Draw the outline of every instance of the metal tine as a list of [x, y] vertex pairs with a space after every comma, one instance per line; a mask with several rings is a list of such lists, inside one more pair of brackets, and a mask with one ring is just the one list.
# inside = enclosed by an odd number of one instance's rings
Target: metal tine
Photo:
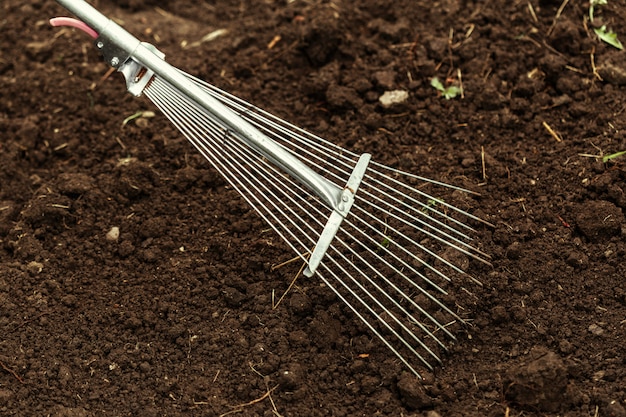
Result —
[[[409, 283], [434, 302], [448, 313], [461, 322], [464, 321], [444, 304], [409, 277], [397, 267], [391, 265], [379, 255], [374, 252], [373, 254], [382, 262], [391, 268]], [[392, 256], [396, 261], [400, 262], [402, 269], [407, 269], [423, 280], [444, 295], [448, 293], [427, 277], [418, 271], [412, 266], [393, 252], [383, 247], [384, 251]], [[446, 280], [451, 281], [448, 277], [440, 271], [432, 266], [428, 263], [424, 262], [417, 256], [393, 240], [389, 242], [405, 253], [410, 257], [416, 260]], [[379, 244], [372, 237], [363, 232], [361, 228], [346, 220], [352, 226], [374, 245]], [[386, 235], [379, 230], [375, 228], [368, 223], [357, 217], [364, 225], [380, 237], [386, 238]], [[451, 338], [455, 337], [450, 333], [433, 318], [430, 320], [443, 329]]]
[[[380, 277], [397, 292], [427, 317], [439, 328], [443, 329], [450, 337], [454, 338], [454, 336], [407, 295], [378, 270], [371, 265], [366, 260], [339, 237], [336, 237], [337, 241], [341, 243], [352, 255], [358, 258], [370, 268], [374, 273]], [[440, 340], [394, 299], [381, 287], [365, 273], [361, 272], [363, 277], [389, 300], [392, 304], [398, 308], [420, 328], [439, 344], [442, 348], [447, 349], [445, 345]], [[252, 153], [247, 147], [240, 145], [238, 151], [248, 154], [247, 162], [257, 166], [256, 172], [265, 179], [271, 181], [278, 181], [282, 178], [277, 178], [276, 175], [281, 176], [275, 169], [270, 170], [275, 174], [269, 173], [266, 169], [270, 165], [262, 161], [265, 167], [260, 167], [259, 162], [251, 157]], [[404, 330], [408, 332], [414, 339], [418, 343], [435, 358], [439, 359], [415, 334], [408, 329], [404, 327]], [[324, 214], [317, 206], [313, 205], [310, 201], [304, 200], [307, 205], [309, 210], [313, 210], [323, 218]], [[334, 247], [330, 246], [349, 264], [353, 262]], [[291, 193], [284, 193], [284, 196], [290, 199], [293, 203], [297, 204], [296, 200], [292, 197]], [[294, 183], [291, 185], [298, 188], [301, 193], [307, 192], [298, 184]], [[360, 246], [370, 251], [372, 250], [361, 244]], [[284, 206], [291, 211], [289, 204]], [[375, 297], [369, 296], [376, 302], [378, 302]], [[354, 239], [352, 235], [346, 232], [348, 236]], [[404, 326], [401, 322], [397, 321], [399, 325]], [[454, 316], [460, 320], [454, 313], [450, 312]], [[385, 310], [388, 314], [392, 313], [386, 309]], [[269, 192], [268, 188], [264, 186], [263, 187]], [[318, 221], [318, 225], [322, 225], [322, 223]], [[420, 288], [422, 292], [427, 292]]]
[[[179, 116], [175, 119], [180, 122], [177, 127], [187, 136], [191, 139], [194, 144], [199, 146], [204, 156], [210, 153], [205, 147], [208, 143], [211, 148], [213, 148], [212, 144], [202, 139], [203, 135], [194, 135], [195, 131], [191, 130], [189, 126], [192, 126], [192, 122], [188, 118], [190, 115], [178, 112], [175, 106], [168, 106], [164, 103], [173, 102], [170, 100], [159, 100], [157, 96], [151, 95], [157, 105], [163, 105], [163, 110], [167, 113], [172, 112], [172, 116]], [[329, 258], [334, 264], [342, 269], [358, 287], [408, 334], [423, 348], [434, 358], [440, 361], [436, 354], [425, 344], [400, 320], [387, 308], [368, 290], [336, 261], [331, 258]], [[376, 312], [366, 303], [344, 282], [334, 273], [332, 273], [339, 282], [356, 298], [382, 323], [408, 348], [427, 366], [432, 369], [427, 360], [415, 350], [413, 346], [409, 343], [394, 329]], [[273, 177], [274, 180], [284, 179], [284, 177], [275, 169], [268, 164], [264, 163], [265, 167], [261, 168], [256, 160], [250, 155], [251, 151], [243, 145], [234, 141], [226, 144], [233, 149], [242, 153], [238, 155], [248, 154], [248, 157], [242, 160], [257, 167], [255, 173], [260, 174], [267, 179], [265, 172], [273, 172], [282, 178]], [[366, 278], [369, 283], [373, 285], [383, 294], [418, 326], [441, 345], [445, 349], [445, 345], [416, 319], [384, 290], [378, 285], [362, 270], [355, 268], [362, 276]], [[205, 126], [205, 133], [209, 133], [213, 129], [212, 136], [214, 139], [219, 140], [221, 136], [219, 134], [219, 127], [209, 120], [202, 120], [202, 124], [209, 122], [212, 126]], [[258, 177], [254, 176], [243, 176], [252, 187], [259, 190], [258, 186], [249, 179]], [[278, 201], [282, 201], [265, 186], [263, 182], [258, 182], [262, 185], [266, 192], [270, 192], [273, 197]], [[296, 202], [292, 194], [286, 193], [283, 189], [283, 194], [288, 197], [292, 202]], [[345, 256], [335, 249], [336, 252], [346, 261], [354, 266]], [[284, 208], [287, 208], [292, 214], [297, 215], [288, 205], [284, 204]], [[317, 209], [318, 213], [322, 214], [316, 207], [309, 202], [305, 200], [312, 208]], [[309, 236], [310, 241], [313, 245], [317, 240]], [[405, 363], [406, 362], [396, 350], [392, 349]], [[381, 275], [375, 268], [367, 264], [371, 269]], [[293, 236], [302, 246], [302, 242], [294, 236]], [[354, 250], [350, 250], [355, 255], [359, 256]], [[367, 321], [363, 316], [359, 314], [362, 320]], [[415, 371], [408, 363], [407, 366], [415, 372]], [[236, 143], [241, 147], [239, 148], [234, 147]], [[233, 159], [238, 164], [240, 164], [239, 160]], [[345, 247], [351, 249], [343, 242], [342, 242]], [[204, 146], [196, 142], [203, 142]], [[300, 232], [307, 236], [300, 228]], [[318, 221], [319, 226], [324, 225]], [[296, 223], [292, 222], [293, 225], [297, 227]], [[241, 186], [245, 185], [238, 181]], [[266, 171], [269, 167], [272, 170]], [[439, 323], [438, 327], [443, 328]], [[273, 204], [275, 208], [280, 209]], [[158, 91], [158, 87], [154, 88]], [[229, 164], [233, 168], [233, 164]], [[195, 119], [196, 123], [199, 120]], [[257, 202], [261, 203], [258, 199]], [[232, 153], [237, 154], [237, 152]]]
[[[429, 213], [434, 213], [439, 215], [443, 215], [440, 212], [407, 194], [399, 193], [403, 198], [408, 199], [415, 204], [419, 205], [421, 209], [411, 205], [377, 187], [372, 186], [368, 181], [363, 181], [364, 186], [372, 188], [379, 193], [407, 209], [406, 214], [411, 216], [414, 221], [427, 226], [437, 232], [457, 240], [468, 247], [472, 247], [469, 243], [461, 241], [438, 229], [426, 221], [414, 216], [410, 214], [411, 210], [423, 217], [425, 217], [436, 225], [449, 230], [466, 240], [471, 241], [471, 237], [458, 230], [431, 216], [422, 211], [422, 209], [427, 209]], [[466, 228], [470, 227], [453, 218], [449, 217], [445, 217], [445, 219], [464, 226]], [[394, 205], [384, 200], [380, 199], [380, 201], [389, 206], [394, 207]], [[441, 201], [440, 199], [436, 199], [432, 196], [432, 200]], [[378, 183], [385, 185], [384, 183], [374, 180]], [[372, 179], [369, 175], [366, 178]], [[373, 196], [373, 195], [369, 193], [367, 194]]]
[[[394, 253], [383, 247], [388, 253], [401, 263], [403, 268], [406, 268], [443, 294], [448, 293], [427, 277], [415, 269], [414, 267]], [[422, 250], [422, 245], [416, 242], [394, 228], [385, 223], [364, 209], [357, 205], [356, 208], [382, 227], [389, 229], [397, 233], [400, 237], [404, 238], [410, 243]], [[451, 280], [444, 274], [421, 259], [418, 255], [398, 244], [393, 240], [389, 240], [393, 245], [399, 247], [408, 257], [413, 259], [426, 266], [438, 275], [447, 281]], [[360, 222], [368, 229], [372, 231], [382, 239], [389, 238], [382, 231], [376, 228], [355, 213], [351, 213], [352, 217], [356, 218]], [[357, 225], [350, 224], [357, 230], [363, 234], [372, 244], [380, 246], [378, 242], [370, 236], [363, 232]], [[417, 285], [413, 280], [409, 280], [415, 285]]]
[[[160, 88], [159, 84], [154, 82], [149, 88], [154, 88], [157, 94], [146, 93], [157, 104], [194, 145], [213, 165], [220, 165], [220, 173], [229, 172], [225, 176], [236, 190], [245, 197], [247, 202], [271, 225], [273, 224], [267, 217], [260, 212], [259, 206], [264, 208], [270, 216], [304, 248], [315, 244], [316, 239], [309, 236], [299, 227], [298, 223], [311, 226], [302, 216], [292, 211], [292, 214], [300, 221], [297, 222], [285, 214], [284, 217], [303, 235], [309, 237], [309, 245], [303, 244], [297, 236], [265, 205], [253, 193], [249, 193], [257, 204], [252, 203], [241, 189], [249, 190], [233, 172], [239, 172], [239, 176], [245, 180], [258, 191], [262, 191], [248, 179], [257, 177], [253, 175], [244, 175], [240, 173], [245, 170], [249, 174], [253, 174], [242, 165], [237, 168], [231, 163], [235, 161], [239, 164], [237, 157], [241, 157], [241, 153], [235, 152], [229, 154], [229, 158], [223, 158], [230, 167], [224, 165], [215, 154], [220, 154], [213, 144], [205, 139], [203, 135], [196, 132], [198, 121], [206, 128], [205, 133], [214, 139], [214, 142], [222, 142], [223, 131], [217, 123], [212, 120], [209, 115], [200, 108], [191, 103], [187, 106], [171, 106], [170, 103], [181, 103], [170, 99], [160, 100], [160, 93], [167, 97], [166, 91]], [[289, 244], [297, 254], [303, 252], [290, 244], [291, 240], [287, 239], [283, 234], [279, 232], [280, 236]], [[192, 115], [186, 114], [192, 106], [196, 111]], [[285, 213], [272, 203], [279, 213]], [[321, 223], [312, 216], [308, 216], [317, 221], [323, 227]], [[281, 175], [283, 182], [285, 177]], [[276, 201], [282, 201], [278, 197]], [[224, 142], [219, 145], [225, 146]], [[181, 113], [181, 109], [186, 110]]]
[[[268, 164], [264, 163], [265, 169], [259, 167], [258, 162], [250, 156], [251, 151], [243, 145], [235, 141], [226, 143], [226, 145], [239, 152], [233, 152], [233, 155], [240, 155], [249, 154], [248, 157], [242, 160], [244, 162], [256, 166], [255, 173], [260, 175], [266, 179], [268, 179], [266, 173], [269, 168], [273, 168], [270, 170], [281, 177], [279, 178], [273, 176], [274, 184], [278, 183], [281, 179], [284, 180], [284, 177], [276, 170]], [[429, 348], [409, 329], [369, 291], [362, 286], [355, 278], [351, 277], [351, 278], [358, 287], [368, 295], [368, 297], [382, 309], [419, 344], [432, 356], [438, 360], [440, 359]], [[357, 269], [367, 280], [371, 284], [373, 285], [397, 307], [425, 332], [436, 341], [445, 349], [445, 345], [426, 328], [414, 317], [381, 287], [377, 284], [364, 272], [358, 269]], [[202, 135], [192, 135], [186, 126], [178, 126], [185, 133], [192, 137], [195, 141], [198, 137], [202, 138]], [[214, 131], [212, 136], [217, 140], [221, 137], [218, 126], [211, 126]], [[277, 201], [284, 201], [271, 192], [264, 184], [263, 182], [260, 182], [266, 192], [271, 193], [271, 195], [275, 197]], [[361, 256], [348, 246], [345, 242], [341, 241], [344, 246], [351, 251], [353, 255], [357, 256], [365, 261]], [[179, 120], [185, 120], [184, 124], [191, 123], [188, 119], [188, 115], [181, 117], [181, 113], [175, 113], [179, 116]], [[296, 203], [296, 201], [291, 193], [287, 193], [283, 190], [284, 196], [289, 198], [292, 202]], [[323, 214], [320, 210], [309, 202], [304, 200], [310, 207], [316, 210], [319, 215]], [[288, 210], [294, 215], [297, 215], [290, 207], [289, 205], [283, 203], [284, 208]], [[383, 275], [369, 264], [366, 263], [374, 272], [381, 276]], [[346, 262], [351, 263], [341, 252], [337, 251], [337, 252]], [[199, 114], [194, 114], [196, 123], [197, 122], [202, 119]], [[246, 181], [256, 189], [259, 189], [257, 185], [251, 181]], [[435, 320], [432, 319], [439, 329], [444, 327]], [[317, 239], [309, 237], [311, 244], [315, 243]], [[315, 216], [311, 217], [317, 221], [318, 225], [323, 226], [322, 222], [319, 222]], [[419, 308], [405, 293], [404, 296], [405, 298], [413, 303]], [[375, 315], [380, 321], [384, 321], [377, 312]], [[412, 348], [412, 345], [404, 340], [403, 343]], [[254, 175], [250, 176], [246, 176], [245, 178], [258, 178]], [[426, 360], [418, 354], [422, 361], [428, 364]], [[294, 236], [293, 237], [302, 245], [302, 242]], [[300, 232], [307, 236], [300, 228], [298, 228]], [[239, 145], [239, 148], [235, 149], [235, 144]], [[272, 203], [276, 209], [281, 209]], [[297, 227], [297, 223], [293, 222], [291, 223]], [[389, 280], [385, 279], [387, 283], [391, 284]], [[401, 335], [395, 335], [401, 339], [402, 339]], [[207, 123], [203, 119], [202, 123]], [[301, 192], [305, 192], [302, 188]], [[285, 216], [289, 219], [291, 217]], [[399, 292], [403, 294], [400, 289]], [[235, 161], [239, 164], [238, 160]], [[234, 166], [230, 164], [232, 168]], [[176, 112], [174, 107], [174, 112]], [[259, 203], [261, 202], [257, 199]], [[279, 222], [281, 224], [285, 223]]]
[[[393, 232], [421, 250], [429, 254], [456, 271], [461, 274], [467, 275], [467, 273], [458, 267], [426, 247], [405, 234], [398, 229], [386, 223], [359, 205], [355, 205], [354, 207], [373, 221]], [[434, 267], [429, 263], [420, 261], [420, 258], [407, 249], [402, 246], [397, 244], [394, 240], [390, 240], [390, 242], [397, 246], [408, 255], [424, 264], [429, 269], [448, 281], [451, 279]], [[397, 220], [402, 221], [403, 219], [387, 210], [379, 209], [381, 211], [385, 214]], [[381, 231], [381, 233], [385, 238], [386, 237]], [[368, 224], [366, 221], [364, 224]]]
[[[353, 208], [358, 210], [368, 216], [372, 220], [392, 231], [421, 250], [429, 254], [457, 272], [461, 274], [470, 276], [466, 272], [426, 247], [417, 242], [398, 229], [387, 224], [358, 205], [354, 204]], [[450, 278], [429, 263], [427, 262], [422, 262], [423, 265], [447, 281], [450, 281]], [[391, 240], [390, 243], [392, 243], [408, 255], [421, 262], [421, 260], [407, 249]], [[387, 215], [401, 221], [403, 220], [387, 210], [379, 209]], [[366, 221], [364, 224], [368, 224]]]
[[[415, 228], [425, 234], [434, 238], [472, 257], [485, 262], [484, 260], [472, 253], [467, 251], [456, 245], [443, 239], [428, 231], [420, 228]], [[450, 263], [446, 260], [434, 254], [422, 245], [415, 242], [416, 245], [423, 250], [432, 254], [445, 263], [454, 268], [460, 273], [464, 273], [464, 272]], [[448, 234], [440, 232], [445, 236], [463, 246], [474, 249], [471, 245], [459, 240]], [[394, 208], [396, 207], [383, 200], [369, 193], [369, 195], [390, 207]], [[430, 227], [432, 227], [431, 225], [422, 221], [421, 220], [409, 215], [411, 219], [417, 221]], [[413, 207], [399, 201], [398, 202], [403, 204], [409, 208]], [[329, 171], [330, 174], [337, 178], [337, 175]], [[409, 224], [406, 220], [402, 220], [405, 224]], [[361, 200], [370, 204], [372, 203], [366, 201], [366, 200]]]
[[[440, 361], [437, 355], [391, 311], [386, 307], [368, 290], [354, 278], [350, 275], [351, 279], [363, 292], [398, 324], [417, 343], [435, 359]], [[447, 349], [445, 345], [429, 330], [410, 313], [396, 300], [362, 270], [355, 267], [358, 272], [396, 307], [424, 332], [439, 344], [442, 348]], [[233, 143], [229, 145], [235, 150], [248, 155], [246, 159], [248, 163], [256, 166], [255, 173], [266, 180], [280, 181], [283, 177], [276, 169], [268, 169], [270, 165], [261, 160], [264, 166], [260, 166], [259, 160], [254, 158], [252, 151], [243, 145], [239, 143], [236, 149]], [[362, 260], [373, 272], [382, 278], [407, 300], [425, 315], [430, 318], [437, 327], [442, 329], [454, 339], [453, 335], [412, 300], [353, 249], [337, 236], [336, 240], [355, 256]], [[354, 265], [343, 253], [332, 246], [333, 251], [337, 253], [347, 264]], [[321, 210], [309, 201], [303, 200], [311, 209], [317, 212], [320, 216], [324, 216]], [[292, 193], [288, 193], [283, 190], [283, 195], [293, 203], [297, 204]], [[429, 362], [416, 352], [421, 361], [430, 367]], [[377, 312], [375, 315], [379, 321], [385, 321]], [[293, 183], [303, 193], [307, 192], [296, 183]], [[289, 205], [284, 204], [284, 208], [293, 213]], [[267, 192], [271, 191], [261, 181], [262, 186]], [[408, 346], [414, 349], [410, 343], [402, 341]], [[313, 238], [312, 245], [317, 241]], [[319, 220], [318, 225], [323, 226]], [[401, 335], [395, 334], [401, 339]], [[284, 199], [276, 198], [280, 201]], [[331, 261], [338, 264], [335, 260]]]
[[[412, 216], [412, 219], [442, 234], [446, 237], [458, 243], [463, 246], [474, 249], [472, 246], [455, 238], [431, 225], [423, 221]], [[442, 239], [426, 230], [419, 228], [420, 231], [451, 246], [456, 248], [467, 254], [469, 256], [473, 257], [482, 261], [482, 259], [473, 254], [463, 250], [455, 245]], [[440, 225], [461, 234], [459, 231], [435, 219], [430, 219], [436, 222]], [[400, 201], [394, 197], [389, 196], [399, 203], [404, 204], [407, 208], [414, 209], [414, 208]], [[330, 170], [326, 170], [327, 173], [339, 179], [342, 179]], [[394, 206], [377, 197], [371, 196], [386, 204], [390, 207], [394, 207]], [[325, 168], [317, 164], [314, 165], [323, 170]], [[426, 207], [428, 206], [416, 200], [414, 201]], [[418, 210], [417, 212], [424, 216], [427, 215]], [[389, 195], [381, 190], [379, 191], [387, 196]], [[469, 239], [469, 237], [463, 234], [460, 235]], [[264, 126], [257, 125], [257, 127], [262, 127]], [[268, 133], [273, 133], [272, 131], [268, 131]], [[349, 171], [344, 171], [345, 173], [349, 173]], [[437, 211], [430, 208], [431, 211]]]
[[[189, 79], [204, 89], [215, 98], [240, 111], [242, 116], [249, 121], [253, 119], [266, 124], [285, 133], [290, 143], [296, 140], [306, 144], [309, 148], [318, 149], [323, 148], [328, 155], [334, 155], [338, 162], [347, 166], [345, 160], [353, 161], [345, 155], [358, 157], [358, 155], [337, 145], [283, 120], [266, 111], [195, 77], [183, 72]], [[478, 194], [466, 189], [409, 173], [386, 166], [373, 161], [373, 165], [393, 173], [405, 175], [411, 178], [448, 188], [474, 194]], [[426, 198], [433, 198], [431, 195], [401, 182], [382, 172], [375, 172], [380, 176], [414, 192]], [[442, 201], [441, 204], [449, 209], [475, 220], [489, 225], [491, 224], [470, 213], [448, 203]], [[460, 226], [473, 230], [472, 228], [447, 215], [435, 209], [429, 208], [431, 212], [442, 216], [455, 222]], [[396, 192], [400, 192], [389, 185], [381, 183], [384, 187]], [[416, 201], [421, 207], [427, 207], [424, 203]]]
[[[395, 202], [405, 207], [409, 212], [413, 212], [434, 222], [438, 225], [454, 232], [470, 242], [471, 237], [422, 211], [422, 209], [427, 209], [429, 213], [433, 213], [467, 230], [473, 231], [474, 229], [458, 220], [440, 211], [417, 199], [410, 194], [401, 192], [380, 180], [375, 178], [374, 175], [380, 176], [389, 180], [398, 181], [370, 168], [369, 172], [373, 174], [365, 177], [384, 188], [382, 189], [374, 186], [367, 181], [363, 181], [366, 185]], [[425, 198], [436, 201], [444, 206], [444, 201], [421, 191], [414, 187], [408, 186], [404, 184], [405, 188], [420, 195]], [[419, 208], [409, 204], [401, 199], [392, 194], [397, 194], [414, 204], [418, 205]], [[385, 193], [384, 189], [390, 191]], [[435, 228], [436, 232], [440, 230]]]
[[[438, 327], [444, 330], [450, 337], [454, 339], [454, 335], [450, 332], [405, 293], [378, 270], [369, 264], [366, 260], [339, 237], [337, 237], [337, 241], [341, 243], [353, 255], [369, 266], [372, 271], [381, 278], [398, 293], [401, 297], [405, 299]], [[414, 282], [399, 270], [381, 257], [363, 243], [359, 243], [359, 245], [391, 268], [397, 273], [404, 276], [404, 278], [439, 305], [455, 318], [462, 322], [462, 320], [438, 300]], [[437, 341], [445, 350], [446, 346], [403, 307], [366, 274], [362, 275], [408, 317], [412, 318], [424, 332]], [[270, 179], [263, 168], [258, 168], [256, 171], [259, 175], [270, 181], [280, 181], [281, 179], [272, 174]], [[308, 210], [313, 210], [321, 217], [326, 216], [317, 206], [313, 205], [310, 201], [304, 200], [304, 203], [308, 205]], [[290, 185], [297, 188], [302, 193], [307, 193], [298, 183], [294, 182]], [[366, 237], [372, 242], [376, 242], [365, 234], [357, 227], [354, 224], [350, 223], [353, 227]], [[238, 151], [251, 154], [250, 150], [242, 145]], [[284, 193], [284, 196], [290, 199], [293, 203], [298, 204], [288, 193]], [[344, 230], [345, 233], [352, 239], [359, 242], [353, 235]], [[259, 164], [249, 156], [248, 163], [253, 164]], [[349, 263], [353, 263], [339, 251], [337, 252]], [[403, 264], [416, 273], [422, 275], [416, 271], [409, 265], [405, 263]], [[290, 205], [285, 205], [285, 209], [291, 210]], [[436, 285], [426, 278], [424, 277], [431, 285]], [[280, 176], [279, 171], [271, 170]], [[267, 169], [270, 164], [265, 164]], [[318, 220], [318, 225], [323, 225]], [[426, 345], [422, 347], [428, 349]], [[402, 259], [396, 257], [400, 261]]]
[[[414, 282], [395, 267], [394, 267], [365, 245], [361, 244], [360, 246], [367, 250], [390, 267], [397, 273], [403, 275], [408, 281], [422, 292], [427, 295], [450, 314], [460, 321], [462, 320], [438, 300]], [[427, 313], [409, 297], [377, 270], [372, 267], [373, 272], [382, 278], [390, 285], [394, 287], [399, 294], [431, 319], [438, 327], [442, 328], [444, 327]], [[417, 271], [410, 265], [392, 253], [392, 255], [406, 267], [416, 274], [420, 276], [429, 284], [437, 288], [441, 292], [445, 294], [446, 292], [430, 280]], [[313, 209], [322, 217], [326, 216], [319, 208], [314, 206], [305, 200], [311, 210]], [[348, 246], [345, 242], [341, 242], [346, 248], [352, 252], [354, 256], [361, 258], [365, 263], [366, 261], [361, 256]], [[377, 243], [371, 237], [362, 232], [359, 228], [353, 224], [351, 225], [373, 243]], [[296, 182], [292, 182], [290, 186], [298, 188], [301, 194], [307, 192]], [[251, 153], [245, 146], [241, 146], [237, 151]], [[267, 179], [263, 169], [258, 169], [256, 172]], [[285, 178], [275, 170], [281, 178], [272, 177], [275, 182]], [[291, 210], [290, 205], [284, 205], [284, 208]], [[419, 258], [410, 253], [408, 253], [418, 260], [423, 263]], [[448, 332], [449, 337], [455, 338], [452, 334]], [[290, 197], [290, 194], [285, 194], [285, 197]], [[348, 235], [353, 239], [354, 239], [354, 235]], [[249, 163], [253, 163], [255, 161], [250, 160]], [[267, 168], [271, 166], [266, 163]], [[318, 221], [319, 226], [323, 224]], [[440, 344], [445, 348], [445, 347], [441, 342]], [[408, 315], [411, 313], [404, 312]], [[293, 199], [292, 202], [297, 203]], [[372, 285], [376, 285], [373, 281]], [[422, 330], [428, 331], [426, 328]], [[364, 220], [358, 219], [362, 222]]]
[[[435, 218], [429, 216], [421, 211], [378, 188], [373, 186], [365, 180], [362, 184], [365, 188], [370, 187], [408, 209], [417, 213], [440, 226], [453, 232], [468, 240], [472, 240], [469, 236]], [[423, 220], [414, 216], [407, 212], [406, 214], [414, 221], [433, 231], [429, 231], [421, 228], [417, 229], [427, 235], [436, 238], [438, 237], [433, 233], [436, 232], [450, 239], [471, 250], [482, 253], [470, 244], [459, 239]], [[316, 163], [309, 159], [310, 164], [330, 176], [339, 180], [344, 180], [326, 167]], [[409, 198], [415, 203], [429, 210], [431, 213], [443, 214], [425, 204], [403, 193], [403, 197]], [[360, 193], [364, 193], [376, 199], [383, 204], [391, 208], [398, 209], [394, 205], [366, 191], [360, 191]], [[306, 149], [301, 147], [296, 147], [300, 150], [320, 160], [324, 160], [320, 157], [315, 155]], [[445, 216], [445, 218], [461, 225], [469, 227], [455, 219]], [[484, 260], [469, 252], [468, 255], [484, 262]], [[456, 247], [449, 242], [445, 243], [451, 246]], [[341, 171], [347, 174], [351, 171]], [[291, 149], [286, 146], [285, 149]], [[262, 127], [258, 124], [257, 127]]]
[[[471, 240], [470, 237], [451, 227], [431, 217], [424, 213], [377, 188], [373, 187], [376, 190], [400, 204], [406, 208], [428, 218], [439, 225], [455, 232], [463, 237]], [[467, 243], [460, 240], [438, 229], [432, 225], [417, 218], [409, 213], [405, 213], [412, 219], [429, 228], [464, 247], [486, 256], [488, 256], [476, 248]], [[473, 258], [485, 263], [489, 264], [489, 262], [477, 255], [456, 245], [451, 242], [445, 240], [431, 232], [420, 228], [416, 228], [421, 232], [438, 240], [460, 251]], [[417, 200], [405, 194], [401, 194], [405, 197], [411, 198], [412, 201], [423, 206], [424, 208], [428, 208], [431, 213], [438, 213], [453, 221], [465, 227], [465, 225], [457, 220], [445, 215]], [[340, 180], [341, 178], [331, 171], [318, 164], [313, 165]], [[369, 195], [391, 208], [397, 209], [395, 206], [369, 193]], [[300, 148], [302, 151], [306, 152], [310, 155], [314, 156], [318, 159], [323, 159], [318, 156], [314, 155], [306, 149]], [[371, 178], [375, 181], [396, 192], [396, 190], [373, 178]], [[264, 129], [268, 133], [274, 133], [272, 130]], [[256, 124], [258, 128], [263, 128], [263, 125]], [[342, 171], [347, 174], [350, 171]], [[369, 183], [364, 183], [371, 187]], [[409, 224], [406, 220], [404, 224]], [[245, 113], [247, 116], [251, 113]]]
[[[411, 218], [433, 231], [441, 234], [471, 251], [464, 250], [460, 247], [439, 237], [433, 233], [423, 229], [419, 229], [424, 233], [446, 244], [459, 250], [467, 255], [484, 263], [491, 264], [485, 259], [471, 252], [475, 252], [486, 258], [490, 257], [489, 256], [473, 246], [465, 242], [460, 241], [442, 230], [413, 216]], [[393, 199], [400, 204], [402, 204], [409, 210], [422, 216], [427, 216], [432, 221], [442, 227], [452, 231], [469, 240], [472, 240], [468, 236], [438, 220], [424, 213], [420, 210], [401, 201], [378, 188], [372, 187], [376, 190]], [[404, 193], [400, 193], [404, 198], [408, 198], [415, 203], [423, 207], [428, 209], [431, 214], [435, 213], [459, 225], [472, 230], [472, 228], [453, 218], [423, 203]], [[259, 117], [253, 117], [254, 114], [249, 111], [253, 106], [243, 101], [238, 99], [239, 102], [248, 104], [244, 109], [243, 105], [238, 106], [238, 110], [243, 110], [242, 117], [248, 116], [249, 121], [259, 120]], [[414, 191], [431, 198], [433, 197], [416, 189], [409, 187], [400, 182], [381, 173], [376, 172], [376, 174], [394, 181], [404, 186], [410, 190]], [[398, 194], [397, 190], [370, 176], [367, 176], [384, 187]], [[275, 137], [275, 132], [256, 122], [257, 127], [271, 134]], [[323, 166], [316, 164], [317, 167], [338, 178], [338, 176]], [[293, 139], [293, 132], [283, 129], [283, 133], [288, 134], [290, 139]], [[440, 200], [436, 200], [446, 207], [451, 207], [458, 211], [455, 207], [448, 204]], [[306, 149], [301, 150], [319, 159], [324, 159], [313, 154]], [[396, 207], [386, 201], [385, 204], [395, 209]], [[275, 128], [281, 129], [282, 128], [274, 123]], [[402, 172], [396, 170], [390, 169], [394, 172]], [[343, 170], [345, 175], [350, 173]], [[267, 123], [266, 119], [260, 119]], [[284, 148], [290, 150], [290, 148], [286, 147]], [[384, 202], [380, 198], [379, 201]], [[469, 213], [462, 213], [469, 215]], [[347, 163], [340, 161], [344, 164]]]

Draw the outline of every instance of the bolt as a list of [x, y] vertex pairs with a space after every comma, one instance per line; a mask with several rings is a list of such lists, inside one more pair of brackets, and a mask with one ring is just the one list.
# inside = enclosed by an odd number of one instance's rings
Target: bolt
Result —
[[104, 43], [102, 41], [98, 41], [96, 45], [98, 49], [102, 49], [104, 47]]
[[113, 57], [110, 62], [113, 67], [116, 67], [119, 63], [119, 58], [117, 57]]

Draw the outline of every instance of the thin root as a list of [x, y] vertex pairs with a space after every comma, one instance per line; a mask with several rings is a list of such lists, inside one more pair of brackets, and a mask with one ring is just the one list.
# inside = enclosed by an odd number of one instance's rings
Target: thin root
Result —
[[220, 415], [219, 417], [223, 417], [231, 414], [243, 412], [243, 408], [253, 405], [262, 401], [269, 397], [270, 397], [271, 393], [280, 385], [277, 385], [270, 389], [262, 396], [258, 398], [247, 403], [242, 404], [234, 406], [232, 406], [233, 410], [227, 412]]
[[24, 380], [14, 371], [7, 366], [2, 362], [0, 360], [0, 367], [9, 373], [16, 379], [21, 383], [24, 384]]

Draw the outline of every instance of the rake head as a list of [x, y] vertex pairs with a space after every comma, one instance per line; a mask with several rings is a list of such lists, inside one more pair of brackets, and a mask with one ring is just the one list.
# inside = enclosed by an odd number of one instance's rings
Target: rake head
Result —
[[[472, 244], [470, 221], [481, 222], [478, 218], [427, 192], [431, 188], [441, 188], [465, 193], [469, 191], [404, 172], [371, 161], [368, 154], [358, 155], [280, 119], [232, 95], [169, 65], [155, 48], [140, 42], [82, 1], [57, 0], [82, 19], [71, 23], [94, 36], [107, 61], [125, 75], [129, 91], [136, 95], [145, 94], [302, 260], [307, 266], [305, 275], [319, 277], [412, 372], [419, 376], [418, 367], [433, 369], [432, 363], [440, 362], [440, 353], [455, 336], [450, 327], [452, 323], [463, 323], [462, 318], [444, 302], [452, 277], [466, 274], [453, 260], [456, 253], [489, 264], [489, 257]], [[71, 24], [65, 19], [60, 24]]]

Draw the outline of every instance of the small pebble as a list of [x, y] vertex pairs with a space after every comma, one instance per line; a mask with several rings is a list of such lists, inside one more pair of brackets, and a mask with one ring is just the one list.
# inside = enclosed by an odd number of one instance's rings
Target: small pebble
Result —
[[120, 233], [119, 227], [114, 227], [116, 226], [112, 227], [106, 235], [106, 239], [109, 241], [115, 242], [116, 241], [119, 239]]
[[407, 91], [401, 90], [395, 90], [391, 91], [386, 91], [379, 99], [379, 101], [384, 108], [389, 108], [395, 105], [402, 104], [408, 99], [409, 95]]
[[28, 272], [30, 272], [33, 276], [42, 272], [44, 266], [41, 262], [32, 261], [28, 263], [27, 268]]
[[598, 325], [596, 324], [591, 324], [588, 329], [593, 335], [599, 336], [603, 334], [604, 333], [604, 329]]

